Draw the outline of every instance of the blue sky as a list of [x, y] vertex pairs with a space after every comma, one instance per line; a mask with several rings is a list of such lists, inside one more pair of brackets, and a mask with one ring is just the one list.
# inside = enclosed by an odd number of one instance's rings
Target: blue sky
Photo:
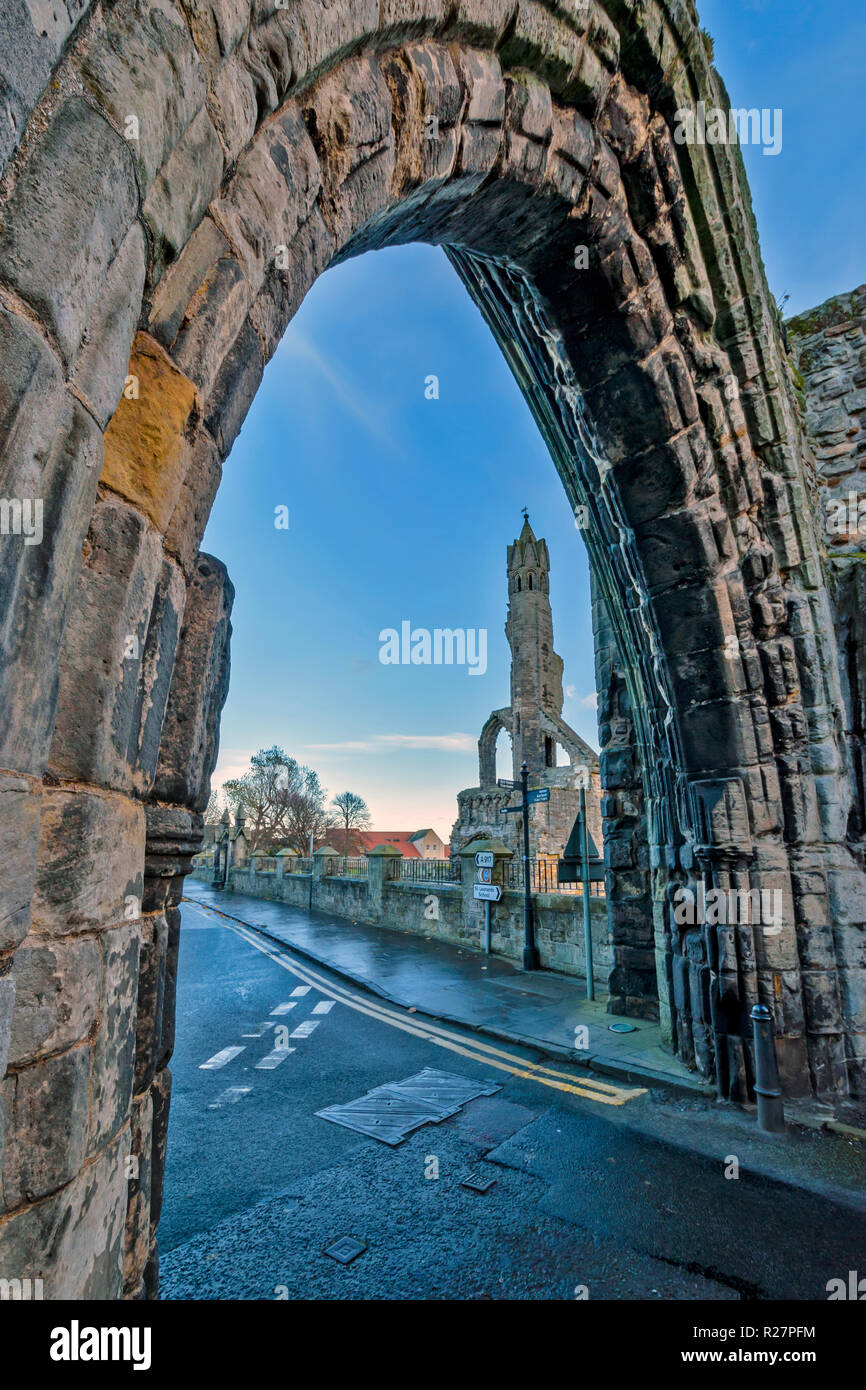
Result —
[[[510, 700], [506, 637], [505, 549], [520, 530], [522, 506], [550, 546], [555, 643], [565, 662], [565, 719], [595, 745], [591, 628], [585, 552], [554, 468], [516, 386], [482, 320], [439, 249], [420, 245], [373, 253], [330, 270], [314, 285], [279, 346], [228, 461], [202, 547], [226, 561], [236, 589], [231, 688], [223, 716], [215, 785], [244, 769], [252, 751], [276, 742], [318, 771], [331, 796], [347, 788], [366, 797], [377, 829], [434, 827], [446, 838], [456, 813], [455, 793], [477, 782], [476, 739], [487, 714]], [[706, 0], [699, 10], [734, 105], [783, 108], [783, 148], [777, 158], [744, 148], [771, 289], [791, 296], [785, 312], [797, 312], [866, 280], [866, 194], [854, 101], [862, 86], [866, 13], [855, 5], [789, 4], [741, 0]], [[379, 631], [408, 620], [416, 627], [487, 628], [487, 673], [471, 677], [465, 667], [385, 666], [379, 663]], [[425, 398], [425, 379], [439, 377], [439, 399]], [[289, 529], [274, 528], [278, 506], [289, 508]]]

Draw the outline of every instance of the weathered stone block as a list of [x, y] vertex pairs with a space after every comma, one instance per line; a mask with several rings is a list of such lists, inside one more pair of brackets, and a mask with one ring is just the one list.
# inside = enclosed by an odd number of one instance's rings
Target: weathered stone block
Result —
[[228, 454], [240, 430], [263, 376], [265, 361], [262, 344], [253, 325], [248, 319], [243, 325], [234, 343], [226, 355], [211, 391], [205, 421], [206, 427], [215, 440], [223, 456]]
[[149, 1093], [133, 1103], [130, 1130], [130, 1166], [124, 1249], [124, 1298], [136, 1298], [141, 1296], [140, 1289], [150, 1250], [151, 1226], [150, 1220], [151, 1170], [151, 1146], [153, 1119], [153, 1101]]
[[319, 160], [297, 105], [291, 103], [264, 131], [239, 161], [237, 172], [224, 196], [214, 203], [213, 214], [232, 239], [232, 244], [239, 250], [252, 295], [257, 292], [268, 269], [277, 258], [279, 246], [288, 247], [312, 212], [321, 186]]
[[200, 544], [205, 531], [212, 504], [222, 476], [222, 468], [220, 452], [207, 433], [201, 430], [194, 444], [185, 446], [187, 460], [180, 493], [166, 533], [166, 549], [177, 556], [183, 573], [189, 578], [194, 572]]
[[98, 939], [102, 960], [102, 972], [98, 1030], [94, 1038], [90, 1098], [88, 1153], [92, 1154], [109, 1142], [126, 1122], [129, 1116], [133, 1093], [140, 938], [140, 921], [134, 921], [103, 932]]
[[96, 930], [123, 918], [131, 897], [140, 902], [142, 896], [145, 831], [144, 806], [127, 798], [83, 790], [47, 787], [44, 794], [39, 843], [39, 858], [33, 904], [33, 929], [42, 935], [64, 935], [74, 932]]
[[250, 289], [242, 268], [236, 260], [227, 256], [216, 262], [196, 294], [180, 327], [173, 351], [174, 362], [197, 386], [205, 399], [228, 351], [242, 326], [250, 298]]
[[105, 434], [105, 461], [100, 481], [148, 515], [158, 530], [165, 532], [178, 502], [188, 461], [183, 437], [191, 428], [198, 409], [196, 388], [175, 366], [163, 349], [148, 335], [140, 333], [136, 335], [128, 372], [137, 379], [138, 398], [123, 396]]
[[129, 361], [133, 337], [140, 312], [145, 273], [145, 238], [140, 223], [136, 222], [129, 230], [109, 270], [92, 319], [85, 328], [73, 378], [78, 388], [89, 400], [102, 427], [106, 426], [114, 413], [120, 399], [128, 373], [134, 370]]
[[168, 1131], [168, 1126], [172, 1078], [170, 1070], [166, 1067], [157, 1074], [151, 1092], [153, 1104], [153, 1119], [151, 1161], [151, 1230], [157, 1226], [161, 1212]]
[[33, 309], [55, 336], [68, 366], [74, 362], [83, 332], [102, 289], [105, 276], [135, 216], [139, 196], [129, 146], [84, 100], [73, 96], [53, 116], [44, 137], [30, 156], [3, 216], [0, 245], [5, 280]]
[[80, 73], [87, 90], [102, 104], [120, 130], [126, 132], [130, 115], [138, 119], [137, 138], [129, 138], [127, 142], [134, 153], [142, 189], [146, 195], [158, 173], [205, 100], [205, 78], [202, 64], [180, 10], [169, 0], [120, 0], [106, 14], [103, 31], [98, 30], [84, 52]]
[[136, 1037], [136, 1053], [134, 1090], [137, 1095], [148, 1089], [154, 1078], [163, 1032], [163, 1016], [169, 933], [169, 926], [163, 913], [143, 918], [139, 973]]
[[[78, 586], [68, 623], [60, 662], [61, 682], [50, 767], [60, 774], [123, 790], [147, 790], [156, 764], [160, 732], [185, 597], [185, 586], [178, 568], [164, 560], [160, 536], [138, 512], [120, 502], [101, 500], [94, 512]], [[81, 719], [82, 708], [90, 712], [89, 719]]]
[[126, 1188], [125, 1156], [129, 1148], [129, 1137], [126, 1132], [92, 1164], [88, 1165], [65, 1190], [14, 1215], [0, 1226], [0, 1277], [42, 1277], [46, 1299], [96, 1300], [113, 1299], [120, 1297]]
[[[7, 975], [0, 979], [0, 1079], [4, 1076], [6, 1071], [10, 1044], [15, 996], [15, 982], [13, 978]], [[2, 1156], [2, 1149], [0, 1149], [0, 1156]]]
[[229, 242], [209, 217], [204, 217], [189, 238], [174, 264], [165, 270], [153, 295], [150, 320], [148, 326], [150, 334], [166, 349], [172, 348], [184, 315], [194, 294], [221, 257], [230, 252]]
[[45, 942], [37, 937], [28, 937], [19, 947], [13, 960], [12, 975], [16, 990], [16, 1005], [12, 1028], [10, 1062], [19, 1068], [49, 1053], [58, 1052], [86, 1039], [95, 1019], [99, 1000], [100, 955], [95, 940], [88, 938]]
[[85, 1157], [87, 1144], [88, 1085], [90, 1076], [90, 1050], [84, 1045], [37, 1063], [11, 1075], [3, 1084], [6, 1139], [2, 1180], [3, 1200], [7, 1211], [45, 1196], [75, 1177]]
[[229, 676], [230, 613], [235, 593], [224, 566], [212, 557], [201, 554], [189, 585], [182, 628], [163, 728], [153, 794], [158, 801], [180, 804], [202, 812], [207, 804], [210, 776], [217, 757], [219, 718], [228, 690]]
[[65, 616], [74, 584], [102, 460], [102, 437], [96, 424], [75, 399], [63, 394], [61, 367], [30, 326], [19, 317], [0, 311], [0, 495], [21, 506], [18, 519], [10, 510], [10, 532], [0, 543], [0, 592], [8, 596], [0, 618], [0, 676], [3, 682], [3, 698], [0, 702], [0, 767], [42, 774], [56, 698], [56, 655]]
[[168, 926], [163, 1007], [162, 1014], [162, 1031], [157, 1054], [157, 1066], [160, 1071], [166, 1068], [173, 1052], [175, 1037], [177, 977], [181, 921], [181, 914], [177, 907], [166, 908], [165, 916]]
[[159, 280], [164, 266], [174, 260], [185, 245], [190, 234], [219, 190], [224, 162], [221, 144], [206, 112], [203, 108], [197, 114], [163, 166], [150, 189], [143, 208], [143, 215], [154, 237], [153, 281]]
[[39, 784], [28, 778], [2, 772], [0, 776], [0, 861], [4, 866], [0, 892], [0, 952], [14, 947], [26, 936], [30, 921], [30, 906], [35, 874], [41, 792]]

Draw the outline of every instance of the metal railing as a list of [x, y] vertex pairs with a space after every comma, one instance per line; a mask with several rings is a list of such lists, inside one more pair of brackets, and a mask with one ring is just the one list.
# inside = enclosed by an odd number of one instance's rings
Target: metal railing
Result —
[[460, 882], [461, 872], [459, 860], [444, 859], [440, 860], [417, 858], [419, 859], [403, 859], [400, 864], [400, 879], [421, 882]]
[[338, 857], [340, 858], [328, 858], [327, 873], [332, 876], [349, 877], [366, 877], [368, 873], [368, 862], [366, 858]]
[[[583, 887], [581, 882], [557, 882], [558, 859], [531, 859], [530, 864], [530, 889], [534, 892], [571, 893], [582, 895]], [[505, 884], [509, 889], [524, 890], [524, 865], [522, 860], [512, 860], [505, 867]], [[605, 886], [603, 882], [590, 882], [590, 896], [605, 897]]]

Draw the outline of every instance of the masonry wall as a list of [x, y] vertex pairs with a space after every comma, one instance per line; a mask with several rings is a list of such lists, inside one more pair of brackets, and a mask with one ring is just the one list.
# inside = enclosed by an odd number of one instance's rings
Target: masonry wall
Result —
[[[324, 875], [314, 881], [312, 908], [354, 921], [448, 941], [465, 949], [482, 950], [484, 939], [483, 904], [471, 898], [474, 868], [464, 870], [464, 884], [387, 880], [383, 883], [380, 908], [367, 878]], [[533, 895], [536, 942], [542, 967], [586, 979], [582, 898], [575, 894], [542, 893]], [[231, 873], [231, 886], [234, 891], [307, 909], [309, 901], [310, 876], [242, 870]], [[500, 903], [493, 905], [491, 943], [493, 952], [515, 960], [522, 960], [524, 932], [522, 891], [504, 890]], [[594, 980], [606, 989], [613, 961], [604, 899], [591, 899]], [[210, 871], [200, 868], [191, 877], [210, 882]]]

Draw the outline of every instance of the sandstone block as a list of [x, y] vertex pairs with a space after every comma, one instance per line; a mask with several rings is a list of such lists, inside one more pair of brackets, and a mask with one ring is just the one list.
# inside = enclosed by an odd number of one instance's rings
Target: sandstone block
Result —
[[121, 398], [128, 372], [133, 370], [129, 361], [134, 332], [140, 314], [145, 272], [146, 251], [144, 234], [140, 224], [136, 221], [127, 234], [109, 270], [92, 318], [85, 328], [73, 380], [90, 402], [103, 428], [108, 424]]
[[130, 897], [140, 901], [142, 896], [145, 831], [145, 809], [140, 803], [126, 798], [89, 791], [47, 787], [43, 795], [38, 866], [33, 905], [33, 929], [41, 935], [53, 936], [95, 930], [122, 919]]
[[102, 459], [102, 437], [96, 424], [78, 402], [62, 392], [62, 372], [56, 359], [22, 318], [0, 311], [0, 497], [18, 500], [22, 513], [16, 527], [0, 542], [0, 591], [9, 597], [0, 616], [0, 676], [3, 682], [3, 698], [0, 702], [0, 766], [42, 775], [56, 699], [56, 655], [66, 611], [74, 585]]
[[126, 1201], [125, 1157], [129, 1147], [129, 1135], [124, 1134], [70, 1184], [65, 1190], [18, 1213], [0, 1226], [0, 1277], [43, 1277], [46, 1299], [115, 1299], [120, 1296], [123, 1246], [123, 1223]]
[[89, 938], [45, 942], [31, 935], [17, 950], [12, 964], [12, 977], [16, 991], [16, 1005], [12, 1028], [10, 1060], [14, 1066], [23, 1066], [49, 1053], [58, 1052], [86, 1039], [95, 1019], [99, 1000], [100, 957], [95, 941]]
[[166, 532], [166, 548], [177, 557], [184, 575], [189, 579], [194, 571], [200, 544], [221, 479], [222, 469], [220, 453], [208, 434], [200, 430], [194, 444], [185, 446], [187, 461], [179, 497]]
[[68, 623], [60, 662], [61, 684], [50, 764], [58, 773], [122, 790], [148, 789], [155, 768], [159, 739], [185, 597], [185, 586], [178, 567], [164, 560], [160, 536], [138, 512], [120, 502], [105, 499], [94, 510], [85, 557]]
[[186, 244], [189, 235], [199, 222], [219, 189], [223, 171], [224, 159], [219, 139], [206, 111], [201, 109], [174, 148], [151, 186], [143, 207], [143, 216], [151, 230], [154, 240], [153, 280], [158, 281], [166, 264], [173, 261]]
[[136, 920], [103, 932], [99, 938], [102, 965], [99, 1025], [93, 1044], [93, 1058], [91, 1079], [88, 1153], [92, 1154], [109, 1142], [127, 1121], [133, 1096], [139, 956], [141, 928]]
[[128, 1179], [128, 1202], [126, 1215], [124, 1253], [124, 1298], [140, 1297], [140, 1288], [150, 1249], [151, 1144], [153, 1120], [153, 1106], [151, 1094], [147, 1094], [133, 1104], [130, 1131], [130, 1171]]
[[73, 96], [54, 115], [43, 138], [30, 157], [4, 213], [0, 245], [5, 280], [32, 308], [55, 336], [68, 366], [74, 362], [83, 332], [102, 289], [105, 276], [136, 214], [138, 193], [129, 145], [81, 99]]
[[35, 1201], [54, 1191], [75, 1177], [85, 1157], [87, 1139], [88, 1086], [90, 1074], [90, 1050], [84, 1045], [34, 1064], [8, 1077], [3, 1086], [6, 1135], [2, 1187], [5, 1210], [12, 1210], [25, 1202]]
[[137, 138], [126, 141], [134, 155], [142, 189], [146, 195], [158, 173], [205, 100], [205, 79], [203, 67], [181, 12], [170, 0], [120, 0], [106, 15], [103, 28], [85, 50], [81, 66], [82, 79], [88, 91], [105, 107], [118, 129], [125, 132], [130, 115], [138, 120]]
[[5, 867], [0, 885], [0, 952], [14, 947], [26, 936], [30, 921], [30, 905], [35, 875], [41, 792], [38, 784], [29, 779], [5, 772], [0, 774], [0, 857]]
[[153, 794], [159, 800], [203, 811], [208, 801], [210, 776], [218, 753], [219, 716], [228, 691], [229, 673], [230, 614], [235, 592], [222, 563], [201, 553], [188, 589], [184, 619], [164, 722]]
[[138, 398], [122, 398], [105, 435], [105, 461], [100, 481], [148, 515], [158, 530], [165, 532], [178, 501], [188, 461], [184, 438], [197, 413], [197, 394], [194, 386], [174, 365], [163, 349], [148, 334], [136, 334], [128, 372], [138, 380]]

